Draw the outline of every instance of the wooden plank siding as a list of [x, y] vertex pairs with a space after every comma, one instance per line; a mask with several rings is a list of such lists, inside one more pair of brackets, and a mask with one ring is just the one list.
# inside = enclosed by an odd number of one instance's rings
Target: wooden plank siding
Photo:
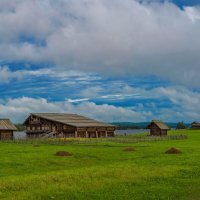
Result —
[[12, 140], [13, 138], [13, 131], [16, 131], [17, 129], [12, 123], [9, 119], [0, 119], [0, 140]]
[[147, 127], [149, 130], [150, 128], [150, 135], [153, 136], [165, 136], [167, 135], [167, 131], [171, 129], [164, 123], [164, 122], [156, 120], [152, 120], [152, 121]]
[[0, 131], [0, 140], [12, 140], [13, 138], [13, 131], [12, 130], [8, 130], [6, 131], [5, 129], [4, 131]]

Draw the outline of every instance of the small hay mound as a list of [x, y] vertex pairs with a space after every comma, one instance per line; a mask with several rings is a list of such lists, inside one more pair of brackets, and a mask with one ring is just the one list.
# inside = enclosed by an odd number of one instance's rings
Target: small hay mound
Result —
[[126, 147], [128, 148], [124, 148], [123, 151], [131, 152], [136, 150], [134, 149], [136, 148], [131, 147]]
[[33, 147], [40, 147], [40, 145], [34, 144]]
[[169, 154], [179, 154], [183, 153], [179, 150], [173, 147], [169, 149], [164, 153]]
[[72, 154], [68, 152], [64, 151], [58, 151], [58, 153], [57, 151], [55, 155], [58, 156], [72, 156]]

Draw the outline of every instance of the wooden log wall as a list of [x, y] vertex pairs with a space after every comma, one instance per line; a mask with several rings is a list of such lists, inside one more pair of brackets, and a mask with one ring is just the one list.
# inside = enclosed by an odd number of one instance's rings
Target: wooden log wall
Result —
[[150, 127], [150, 133], [151, 135], [160, 136], [161, 135], [161, 131], [159, 127], [154, 124], [153, 123]]
[[64, 124], [57, 122], [55, 122], [37, 117], [31, 116], [29, 119], [27, 125], [26, 123], [26, 128], [28, 137], [40, 137], [40, 135], [47, 134], [52, 132], [55, 133], [55, 137], [80, 137], [89, 138], [108, 137], [113, 137], [115, 128], [113, 127], [78, 127], [78, 128]]
[[12, 140], [13, 138], [13, 131], [9, 131], [8, 129], [8, 131], [4, 130], [5, 131], [0, 131], [0, 140]]

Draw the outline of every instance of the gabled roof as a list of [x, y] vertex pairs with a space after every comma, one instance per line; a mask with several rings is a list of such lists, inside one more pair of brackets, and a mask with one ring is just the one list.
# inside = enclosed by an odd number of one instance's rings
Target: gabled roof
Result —
[[0, 130], [7, 130], [16, 131], [17, 129], [12, 123], [9, 119], [0, 119]]
[[195, 122], [197, 121], [193, 122], [191, 123], [193, 124], [200, 124], [200, 122]]
[[153, 121], [149, 124], [147, 128], [150, 128], [151, 125], [154, 124], [162, 130], [170, 130], [169, 126], [163, 122], [158, 120], [151, 120]]
[[[86, 117], [75, 114], [61, 113], [31, 113], [32, 116], [35, 116], [52, 121], [53, 121], [68, 125], [75, 127], [114, 127], [113, 125], [105, 123], [100, 122]], [[26, 123], [28, 119], [25, 120], [24, 124]]]
[[195, 126], [199, 127], [200, 126], [200, 122], [194, 122], [191, 124], [193, 127], [197, 127]]

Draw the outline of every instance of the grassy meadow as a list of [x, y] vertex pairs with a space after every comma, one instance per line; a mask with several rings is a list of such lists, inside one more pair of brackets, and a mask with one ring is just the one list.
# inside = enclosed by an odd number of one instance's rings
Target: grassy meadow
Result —
[[[188, 138], [176, 140], [175, 139], [165, 140], [136, 140], [142, 136], [128, 136], [125, 138], [121, 137], [111, 140], [107, 139], [98, 141], [93, 140], [80, 142], [72, 142], [60, 143], [37, 141], [15, 142], [0, 142], [0, 199], [12, 200], [35, 199], [40, 200], [49, 199], [90, 200], [100, 199], [107, 200], [139, 200], [137, 199], [160, 200], [195, 200], [200, 199], [200, 131], [196, 130], [184, 130], [180, 131], [171, 131], [169, 135], [186, 135]], [[165, 154], [165, 151], [173, 146], [181, 150], [182, 154], [173, 155]], [[65, 157], [55, 156], [56, 151], [68, 151], [74, 155]], [[128, 147], [133, 147], [136, 151], [123, 151]]]

